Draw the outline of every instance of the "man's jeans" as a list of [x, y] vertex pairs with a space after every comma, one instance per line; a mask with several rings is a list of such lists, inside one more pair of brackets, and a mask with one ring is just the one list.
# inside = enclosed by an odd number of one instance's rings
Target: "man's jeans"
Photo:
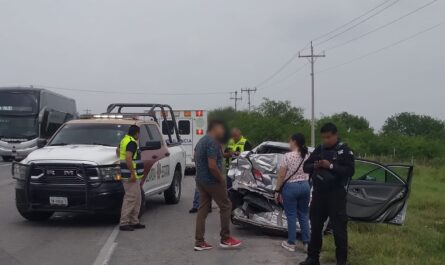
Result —
[[309, 219], [310, 186], [308, 181], [303, 181], [297, 182], [286, 183], [284, 187], [282, 192], [283, 200], [284, 207], [287, 218], [288, 226], [288, 243], [295, 244], [296, 238], [296, 222], [298, 216], [298, 221], [300, 225], [301, 231], [302, 240], [304, 244], [309, 244], [310, 240]]

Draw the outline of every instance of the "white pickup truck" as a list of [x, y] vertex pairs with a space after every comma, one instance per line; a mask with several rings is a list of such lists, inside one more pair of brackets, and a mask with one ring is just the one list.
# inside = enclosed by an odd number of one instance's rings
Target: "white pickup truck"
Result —
[[145, 164], [145, 169], [142, 190], [144, 197], [164, 193], [166, 204], [175, 204], [179, 202], [181, 195], [181, 182], [184, 175], [186, 154], [182, 146], [179, 134], [170, 135], [168, 140], [164, 142], [156, 117], [151, 117], [149, 113], [122, 113], [122, 108], [133, 107], [142, 107], [159, 108], [163, 111], [172, 111], [168, 105], [150, 104], [111, 104], [106, 114], [97, 115], [93, 118], [76, 120], [65, 123], [47, 143], [43, 141], [39, 143], [41, 148], [29, 154], [27, 158], [18, 163], [13, 163], [13, 175], [16, 180], [16, 205], [19, 212], [24, 218], [31, 220], [46, 220], [55, 212], [71, 212], [104, 213], [119, 214], [124, 193], [121, 181], [119, 165], [119, 159], [116, 153], [116, 147], [127, 132], [130, 125], [135, 124], [141, 128], [139, 140], [142, 159]]

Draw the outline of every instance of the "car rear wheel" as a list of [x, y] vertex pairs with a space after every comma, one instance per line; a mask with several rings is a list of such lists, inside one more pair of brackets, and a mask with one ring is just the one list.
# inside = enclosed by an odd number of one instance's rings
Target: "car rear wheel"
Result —
[[165, 202], [168, 204], [176, 204], [180, 201], [182, 185], [181, 187], [181, 178], [182, 180], [181, 172], [179, 168], [176, 168], [174, 175], [173, 180], [168, 190], [167, 189], [164, 193]]
[[17, 208], [21, 216], [30, 221], [45, 221], [49, 219], [54, 213], [55, 212], [47, 211], [30, 211]]

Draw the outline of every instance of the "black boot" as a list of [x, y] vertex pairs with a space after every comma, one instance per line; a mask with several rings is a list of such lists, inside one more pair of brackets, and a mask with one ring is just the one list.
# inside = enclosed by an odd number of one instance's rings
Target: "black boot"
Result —
[[121, 225], [119, 229], [122, 231], [134, 231], [134, 228], [130, 225]]
[[301, 265], [320, 265], [320, 264], [319, 260], [316, 260], [308, 257], [306, 260], [298, 264]]

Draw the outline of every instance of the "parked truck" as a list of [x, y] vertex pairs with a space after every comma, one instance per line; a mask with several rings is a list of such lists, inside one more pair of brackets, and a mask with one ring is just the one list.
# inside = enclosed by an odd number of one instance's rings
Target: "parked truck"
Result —
[[[124, 193], [121, 181], [119, 162], [119, 158], [116, 153], [116, 147], [127, 132], [130, 125], [137, 124], [140, 128], [139, 144], [144, 165], [144, 177], [141, 191], [144, 199], [148, 196], [163, 193], [166, 204], [175, 204], [179, 202], [181, 195], [181, 182], [184, 175], [186, 155], [180, 136], [176, 128], [175, 134], [169, 134], [167, 141], [163, 139], [157, 117], [148, 113], [124, 112], [123, 109], [136, 108], [149, 108], [153, 111], [157, 109], [173, 114], [173, 109], [169, 105], [155, 104], [128, 104], [118, 103], [109, 105], [106, 113], [99, 115], [95, 115], [90, 119], [83, 119], [70, 121], [64, 124], [48, 142], [41, 140], [38, 144], [41, 148], [29, 154], [22, 162], [12, 164], [13, 176], [16, 180], [16, 203], [17, 209], [22, 216], [29, 220], [44, 220], [49, 218], [56, 212], [106, 213], [119, 214]], [[138, 119], [142, 116], [148, 117], [148, 119]]]

